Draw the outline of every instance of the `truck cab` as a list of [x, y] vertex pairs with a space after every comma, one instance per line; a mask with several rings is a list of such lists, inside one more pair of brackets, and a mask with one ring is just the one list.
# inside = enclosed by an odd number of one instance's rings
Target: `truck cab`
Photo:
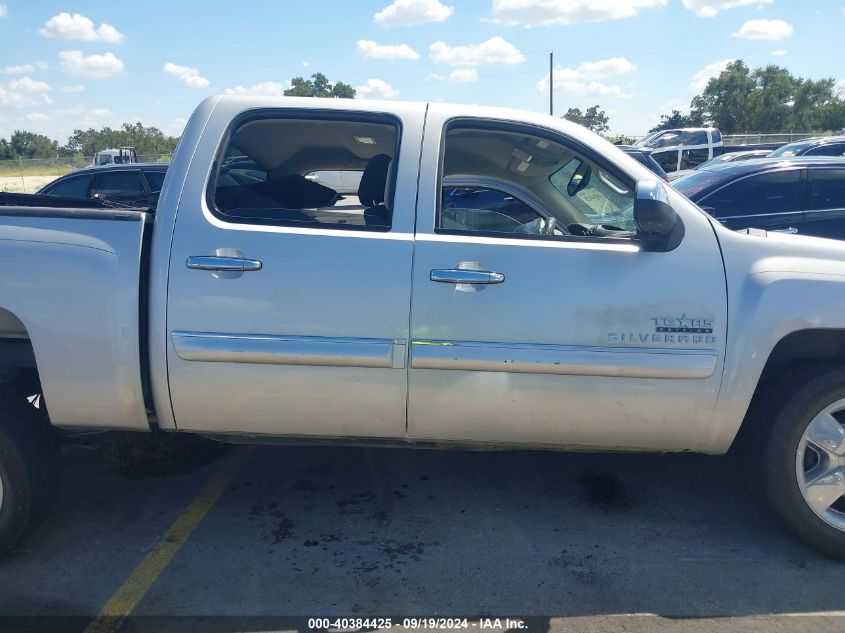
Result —
[[722, 153], [723, 142], [720, 131], [715, 128], [679, 128], [654, 133], [637, 142], [634, 146], [651, 150], [651, 157], [668, 173], [691, 170]]

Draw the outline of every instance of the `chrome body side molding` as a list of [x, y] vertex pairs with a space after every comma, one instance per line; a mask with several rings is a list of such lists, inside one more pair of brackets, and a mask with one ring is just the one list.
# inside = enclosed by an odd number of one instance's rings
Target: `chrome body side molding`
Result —
[[319, 337], [303, 336], [287, 336], [174, 331], [171, 336], [176, 353], [181, 359], [189, 361], [263, 364], [390, 368], [404, 369], [406, 341], [385, 339]]
[[707, 349], [681, 349], [569, 346], [460, 341], [412, 341], [411, 362], [412, 369], [442, 369], [499, 372], [649, 378], [694, 379], [708, 378], [713, 374], [718, 356], [717, 350]]

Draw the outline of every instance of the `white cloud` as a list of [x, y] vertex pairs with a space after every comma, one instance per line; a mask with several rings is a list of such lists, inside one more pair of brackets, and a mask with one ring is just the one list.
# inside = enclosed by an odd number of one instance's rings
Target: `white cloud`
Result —
[[44, 122], [52, 120], [52, 116], [41, 112], [30, 112], [23, 116], [28, 121], [37, 123], [40, 122]]
[[694, 74], [689, 85], [689, 90], [702, 91], [706, 86], [710, 79], [718, 76], [729, 64], [735, 60], [731, 58], [726, 58], [708, 64]]
[[60, 91], [64, 93], [80, 93], [85, 92], [85, 86], [81, 84], [74, 85], [64, 86], [60, 88]]
[[[581, 97], [591, 96], [618, 97], [624, 96], [622, 88], [617, 85], [604, 83], [603, 80], [615, 77], [633, 72], [637, 67], [625, 57], [617, 57], [600, 60], [584, 62], [574, 68], [556, 67], [554, 73], [554, 89], [569, 93]], [[549, 72], [538, 82], [537, 86], [539, 91], [546, 92], [549, 87]]]
[[476, 68], [457, 68], [447, 75], [431, 74], [426, 78], [439, 81], [464, 82], [474, 82], [478, 81], [478, 74]]
[[95, 108], [89, 111], [90, 115], [99, 118], [109, 118], [113, 116], [111, 110], [108, 108]]
[[778, 41], [793, 35], [793, 28], [790, 24], [783, 20], [758, 19], [746, 21], [737, 32], [731, 34], [735, 37], [754, 40], [761, 40]]
[[441, 41], [437, 41], [430, 46], [429, 53], [434, 63], [458, 66], [473, 66], [489, 64], [515, 65], [524, 61], [525, 57], [516, 47], [499, 36], [495, 36], [477, 45], [462, 45], [452, 47]]
[[370, 78], [364, 84], [356, 87], [356, 92], [364, 98], [391, 98], [398, 95], [398, 91], [394, 90], [388, 83], [383, 80], [375, 78]]
[[366, 59], [395, 60], [417, 60], [421, 56], [407, 44], [389, 45], [382, 45], [370, 40], [357, 40], [357, 51], [360, 56]]
[[685, 8], [694, 12], [700, 17], [704, 17], [708, 18], [716, 16], [719, 12], [737, 7], [751, 5], [762, 6], [772, 4], [773, 0], [682, 0]]
[[238, 86], [224, 90], [226, 94], [235, 95], [266, 96], [282, 96], [285, 89], [289, 88], [289, 84], [283, 84], [278, 82], [268, 81], [245, 87], [243, 86]]
[[6, 18], [8, 15], [8, 9], [7, 5], [3, 4], [0, 4], [0, 19]]
[[668, 0], [493, 0], [491, 15], [487, 21], [512, 26], [534, 27], [604, 21], [633, 17], [641, 10], [665, 6]]
[[124, 70], [124, 62], [110, 52], [85, 56], [80, 50], [59, 52], [60, 66], [67, 72], [71, 74], [95, 78], [105, 78], [119, 73]]
[[444, 22], [453, 12], [455, 8], [443, 4], [440, 0], [394, 0], [394, 2], [376, 13], [373, 17], [374, 23], [384, 27], [401, 26], [411, 26], [431, 22]]
[[114, 27], [105, 23], [96, 28], [93, 21], [78, 13], [71, 14], [63, 12], [51, 18], [38, 32], [43, 36], [57, 39], [72, 40], [77, 40], [118, 44], [125, 40], [125, 36]]
[[201, 75], [197, 68], [178, 65], [170, 62], [164, 64], [162, 71], [175, 77], [187, 86], [195, 88], [206, 88], [210, 83], [208, 79]]
[[787, 54], [787, 51], [782, 49], [777, 49], [779, 50], [773, 50], [771, 53], [772, 56], [781, 57]]
[[580, 97], [601, 97], [618, 98], [624, 96], [620, 86], [596, 81], [586, 82], [581, 82], [565, 80], [561, 81], [555, 80], [555, 89]]
[[36, 81], [27, 76], [11, 81], [8, 85], [9, 89], [16, 92], [27, 94], [49, 92], [51, 87], [46, 82], [40, 81]]
[[19, 108], [28, 106], [32, 103], [32, 99], [28, 96], [22, 93], [9, 90], [6, 86], [0, 84], [0, 106], [5, 107], [14, 107]]
[[39, 62], [7, 66], [0, 68], [0, 74], [23, 74], [35, 72], [37, 70], [45, 70], [48, 66], [47, 62], [40, 61]]

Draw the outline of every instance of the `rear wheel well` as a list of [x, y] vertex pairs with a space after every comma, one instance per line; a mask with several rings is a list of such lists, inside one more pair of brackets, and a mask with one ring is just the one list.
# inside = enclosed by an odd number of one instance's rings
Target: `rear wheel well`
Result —
[[788, 373], [793, 373], [797, 376], [801, 375], [797, 370], [801, 368], [826, 364], [832, 366], [845, 365], [845, 330], [831, 329], [819, 329], [815, 330], [803, 330], [791, 333], [779, 341], [770, 354], [764, 367], [742, 425], [731, 447], [731, 452], [741, 452], [749, 443], [764, 422], [765, 416], [758, 415], [764, 401], [769, 395], [770, 387]]
[[41, 389], [33, 347], [28, 331], [20, 319], [14, 313], [0, 307], [0, 383], [8, 385], [28, 395], [40, 393]]

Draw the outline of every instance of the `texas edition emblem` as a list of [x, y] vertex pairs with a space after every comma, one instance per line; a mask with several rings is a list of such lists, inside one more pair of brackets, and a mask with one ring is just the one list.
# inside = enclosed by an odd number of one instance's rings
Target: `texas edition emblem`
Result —
[[638, 332], [609, 332], [608, 337], [608, 342], [615, 343], [627, 342], [631, 343], [684, 344], [711, 344], [716, 342], [716, 338], [713, 334], [713, 319], [705, 318], [689, 317], [684, 314], [679, 317], [652, 317], [654, 324], [654, 331]]

